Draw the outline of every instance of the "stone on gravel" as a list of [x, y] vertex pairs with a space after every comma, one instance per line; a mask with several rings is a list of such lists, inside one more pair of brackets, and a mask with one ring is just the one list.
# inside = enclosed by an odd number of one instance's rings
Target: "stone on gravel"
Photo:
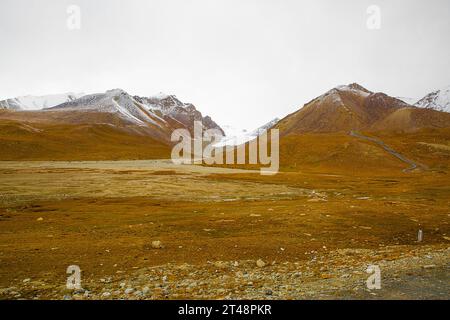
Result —
[[157, 240], [156, 241], [152, 241], [151, 246], [153, 246], [151, 247], [155, 249], [159, 249], [163, 248], [161, 241]]
[[265, 267], [266, 265], [266, 264], [263, 260], [259, 259], [256, 261], [256, 265], [260, 268]]
[[130, 294], [135, 291], [134, 290], [133, 288], [128, 288], [126, 289], [125, 289], [124, 293], [126, 294]]
[[150, 292], [150, 288], [147, 286], [146, 286], [142, 289], [142, 293], [145, 295], [149, 293]]

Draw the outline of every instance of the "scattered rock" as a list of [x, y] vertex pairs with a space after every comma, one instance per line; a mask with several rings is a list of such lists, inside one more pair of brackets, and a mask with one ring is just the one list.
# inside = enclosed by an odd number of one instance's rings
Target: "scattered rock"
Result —
[[227, 267], [227, 266], [226, 262], [221, 261], [217, 261], [213, 263], [215, 264], [214, 265], [215, 267], [223, 269]]
[[266, 289], [265, 291], [265, 295], [269, 295], [269, 296], [273, 294], [272, 290], [270, 289]]
[[146, 286], [142, 289], [142, 293], [145, 295], [146, 295], [150, 292], [150, 288], [147, 286]]
[[128, 288], [126, 289], [125, 289], [124, 293], [126, 294], [130, 294], [134, 292], [134, 288]]
[[[161, 266], [150, 266], [138, 269], [128, 268], [123, 274], [86, 279], [84, 283], [92, 293], [84, 289], [69, 291], [62, 285], [51, 284], [43, 279], [18, 277], [15, 281], [15, 286], [0, 289], [0, 298], [19, 299], [62, 299], [71, 300], [94, 299], [186, 299], [270, 299], [274, 298], [295, 299], [328, 299], [335, 289], [338, 293], [351, 292], [354, 297], [367, 297], [366, 284], [365, 262], [372, 259], [376, 260], [391, 279], [401, 279], [406, 269], [415, 276], [425, 269], [440, 268], [447, 260], [449, 249], [433, 251], [426, 247], [411, 246], [410, 251], [405, 251], [401, 254], [391, 247], [374, 250], [364, 249], [341, 249], [334, 251], [311, 250], [305, 253], [315, 256], [313, 261], [309, 259], [292, 262], [277, 259], [277, 263], [261, 260], [238, 260], [209, 262], [199, 265], [169, 263]], [[383, 297], [384, 293], [379, 292], [378, 296]], [[236, 285], [229, 285], [232, 281]], [[274, 249], [281, 250], [279, 246]], [[416, 266], [410, 271], [412, 265]]]
[[259, 259], [256, 261], [256, 263], [257, 267], [261, 268], [266, 266], [266, 264], [263, 260]]
[[156, 241], [152, 241], [151, 246], [153, 247], [151, 248], [158, 249], [162, 249], [163, 247], [161, 241], [157, 240]]

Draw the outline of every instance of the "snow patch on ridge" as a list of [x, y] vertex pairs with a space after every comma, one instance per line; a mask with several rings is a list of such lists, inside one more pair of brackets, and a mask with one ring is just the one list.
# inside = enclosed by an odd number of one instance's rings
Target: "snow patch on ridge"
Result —
[[260, 135], [274, 126], [280, 119], [276, 118], [275, 119], [254, 130], [249, 132], [244, 129], [238, 129], [231, 126], [224, 126], [225, 135], [220, 142], [214, 144], [214, 147], [235, 146], [243, 144], [247, 142], [256, 139]]
[[439, 111], [446, 112], [450, 112], [450, 85], [444, 88], [430, 93], [416, 103], [415, 106], [423, 108], [427, 108], [432, 109]]
[[104, 93], [92, 94], [84, 96], [78, 99], [61, 104], [55, 107], [46, 109], [46, 110], [63, 111], [90, 111], [116, 113], [121, 114], [121, 117], [133, 123], [140, 125], [145, 125], [145, 122], [155, 122], [150, 117], [141, 110], [138, 102], [122, 89], [112, 89], [114, 90], [109, 90]]
[[0, 108], [15, 110], [32, 111], [36, 110], [40, 110], [53, 107], [66, 102], [72, 101], [84, 96], [84, 93], [76, 93], [70, 92], [69, 93], [46, 95], [42, 96], [35, 96], [29, 95], [8, 99], [0, 101]]

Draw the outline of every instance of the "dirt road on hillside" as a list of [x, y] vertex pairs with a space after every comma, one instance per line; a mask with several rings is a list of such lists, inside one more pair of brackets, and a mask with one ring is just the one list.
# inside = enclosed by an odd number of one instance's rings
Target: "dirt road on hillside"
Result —
[[403, 170], [403, 172], [409, 172], [416, 169], [420, 168], [424, 168], [424, 166], [413, 161], [400, 154], [388, 146], [382, 141], [378, 139], [371, 137], [366, 136], [361, 134], [354, 131], [351, 131], [349, 134], [354, 137], [365, 140], [375, 143], [381, 147], [386, 151], [395, 157], [404, 162], [411, 166], [410, 167]]

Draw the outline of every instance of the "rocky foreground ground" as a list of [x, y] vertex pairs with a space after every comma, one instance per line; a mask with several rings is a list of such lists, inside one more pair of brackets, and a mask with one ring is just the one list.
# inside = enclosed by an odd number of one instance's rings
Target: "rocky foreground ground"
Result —
[[[82, 279], [82, 289], [68, 290], [65, 283], [55, 283], [48, 279], [17, 279], [8, 287], [0, 289], [0, 298], [5, 299], [129, 299], [133, 300], [148, 299], [446, 299], [450, 298], [449, 267], [450, 247], [443, 245], [418, 246], [398, 246], [382, 247], [378, 250], [360, 249], [344, 249], [327, 252], [310, 251], [304, 253], [307, 259], [296, 262], [268, 261], [258, 260], [209, 262], [202, 265], [180, 264], [168, 264], [125, 271], [120, 270], [108, 277], [97, 279]], [[378, 265], [381, 272], [381, 289], [367, 289], [367, 279], [373, 274], [366, 271], [369, 265]]]
[[[449, 178], [446, 173], [427, 171], [407, 174], [399, 170], [371, 175], [337, 174], [327, 172], [288, 172], [269, 177], [241, 170], [192, 166], [176, 166], [165, 161], [92, 161], [86, 162], [10, 162], [1, 164], [0, 179], [0, 299], [352, 299], [446, 299], [450, 297], [449, 272], [450, 216], [448, 202], [450, 191]], [[66, 288], [66, 268], [71, 265], [79, 265], [81, 269], [81, 288], [73, 291]], [[378, 265], [381, 272], [381, 289], [368, 290], [365, 281], [372, 275], [366, 271], [370, 265]]]

